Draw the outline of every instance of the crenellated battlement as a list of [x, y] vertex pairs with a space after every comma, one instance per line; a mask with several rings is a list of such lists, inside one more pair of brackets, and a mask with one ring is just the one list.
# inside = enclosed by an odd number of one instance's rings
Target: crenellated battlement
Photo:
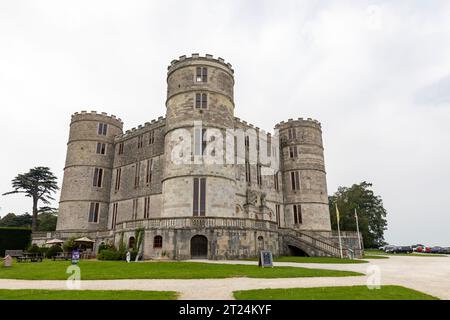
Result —
[[170, 73], [180, 67], [191, 64], [197, 61], [214, 63], [218, 63], [219, 64], [226, 69], [232, 74], [234, 74], [234, 71], [231, 64], [226, 62], [223, 58], [219, 57], [218, 58], [214, 58], [212, 54], [206, 54], [205, 56], [201, 56], [197, 53], [193, 53], [189, 58], [185, 55], [181, 56], [177, 59], [172, 60], [170, 65], [168, 67], [168, 73]]
[[321, 123], [315, 119], [309, 118], [303, 119], [305, 118], [299, 118], [297, 119], [289, 119], [286, 121], [282, 121], [275, 125], [275, 129], [277, 129], [281, 130], [286, 129], [290, 127], [301, 126], [313, 127], [318, 129], [321, 130]]
[[158, 127], [165, 125], [165, 122], [166, 118], [162, 116], [161, 116], [156, 119], [154, 119], [149, 122], [145, 122], [145, 124], [143, 125], [139, 125], [138, 127], [134, 127], [130, 129], [125, 131], [125, 133], [116, 137], [116, 141], [129, 139], [130, 138], [141, 134]]
[[113, 123], [121, 128], [123, 127], [123, 121], [119, 118], [114, 115], [109, 115], [108, 113], [104, 112], [99, 113], [96, 111], [91, 111], [89, 112], [84, 110], [80, 112], [76, 112], [72, 115], [71, 120], [73, 122], [77, 121], [88, 120], [105, 121]]

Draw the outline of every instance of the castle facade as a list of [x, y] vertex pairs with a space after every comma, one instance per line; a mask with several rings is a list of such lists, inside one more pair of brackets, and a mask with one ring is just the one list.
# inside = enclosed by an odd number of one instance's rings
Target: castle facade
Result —
[[[335, 256], [340, 255], [335, 235], [331, 230], [321, 125], [318, 121], [310, 119], [290, 119], [275, 126], [275, 134], [270, 134], [234, 116], [234, 69], [222, 59], [194, 54], [189, 57], [183, 56], [171, 62], [167, 74], [166, 115], [124, 132], [122, 119], [103, 113], [83, 111], [72, 115], [56, 233], [48, 234], [33, 234], [33, 241], [38, 242], [53, 237], [87, 236], [94, 240], [96, 249], [101, 243], [112, 242], [118, 247], [122, 240], [129, 247], [136, 246], [136, 230], [143, 230], [141, 251], [145, 259], [187, 259], [194, 258], [227, 259], [254, 257], [262, 250], [270, 250], [276, 255], [295, 253], [310, 255]], [[345, 238], [345, 250], [355, 247], [356, 234], [346, 233]]]

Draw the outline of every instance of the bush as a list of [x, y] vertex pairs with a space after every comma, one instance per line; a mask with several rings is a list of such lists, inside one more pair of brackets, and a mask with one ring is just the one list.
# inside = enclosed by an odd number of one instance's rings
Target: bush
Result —
[[4, 227], [0, 227], [0, 256], [4, 256], [5, 250], [25, 250], [30, 243], [31, 239], [31, 230], [27, 228]]
[[126, 253], [124, 252], [119, 251], [115, 249], [104, 249], [97, 255], [97, 259], [100, 260], [124, 260], [126, 256]]
[[41, 248], [35, 244], [33, 244], [29, 246], [27, 250], [28, 253], [40, 254], [41, 252]]
[[63, 247], [64, 251], [69, 252], [73, 251], [76, 247], [77, 249], [77, 244], [73, 241], [78, 238], [76, 237], [70, 237], [63, 245]]
[[105, 244], [103, 243], [99, 245], [98, 253], [102, 252], [104, 250], [115, 250], [117, 251], [115, 247], [113, 247], [115, 246], [109, 243]]
[[58, 245], [53, 245], [52, 247], [48, 248], [48, 249], [45, 255], [48, 258], [52, 258], [58, 254], [56, 253], [58, 253], [63, 251], [61, 247]]

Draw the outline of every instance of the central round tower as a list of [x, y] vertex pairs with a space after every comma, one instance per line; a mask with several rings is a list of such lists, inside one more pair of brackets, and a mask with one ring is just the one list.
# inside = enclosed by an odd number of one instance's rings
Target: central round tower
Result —
[[231, 217], [234, 212], [235, 184], [235, 176], [232, 164], [225, 164], [226, 130], [234, 128], [234, 100], [233, 95], [234, 79], [232, 66], [221, 58], [214, 59], [210, 54], [203, 57], [193, 53], [191, 57], [182, 56], [177, 60], [173, 60], [168, 69], [167, 84], [165, 151], [165, 164], [163, 182], [163, 200], [162, 217], [190, 217], [194, 216]]

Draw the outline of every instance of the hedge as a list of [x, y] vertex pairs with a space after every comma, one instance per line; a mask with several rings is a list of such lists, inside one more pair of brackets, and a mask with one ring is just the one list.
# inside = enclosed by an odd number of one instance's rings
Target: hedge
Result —
[[5, 250], [26, 250], [30, 244], [31, 240], [31, 229], [26, 228], [10, 227], [0, 227], [0, 256], [5, 256]]

